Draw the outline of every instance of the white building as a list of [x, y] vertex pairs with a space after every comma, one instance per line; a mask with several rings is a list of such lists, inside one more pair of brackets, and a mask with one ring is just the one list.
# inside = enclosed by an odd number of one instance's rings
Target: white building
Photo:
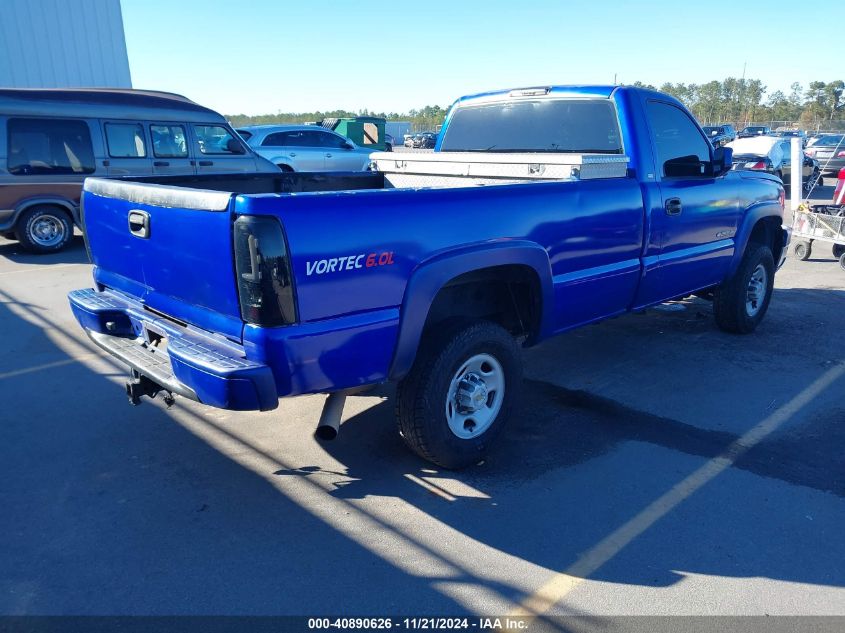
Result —
[[120, 0], [0, 0], [0, 88], [53, 88], [96, 87], [131, 88], [131, 79], [120, 4]]

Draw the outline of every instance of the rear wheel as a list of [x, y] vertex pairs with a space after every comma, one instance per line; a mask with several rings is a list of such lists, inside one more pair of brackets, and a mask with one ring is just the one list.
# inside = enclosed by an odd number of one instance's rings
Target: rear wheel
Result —
[[800, 241], [795, 244], [793, 248], [793, 252], [796, 258], [802, 261], [808, 260], [811, 255], [812, 247], [811, 242], [807, 241]]
[[836, 244], [832, 246], [832, 251], [834, 258], [838, 259], [842, 257], [843, 254], [845, 254], [845, 246]]
[[775, 269], [773, 257], [769, 246], [750, 242], [736, 273], [717, 288], [714, 299], [714, 314], [718, 325], [722, 330], [733, 333], [747, 334], [753, 332], [762, 320], [768, 308], [772, 293]]
[[36, 206], [23, 212], [16, 225], [16, 233], [22, 247], [31, 252], [40, 254], [60, 251], [66, 246], [72, 236], [73, 226], [69, 217], [65, 211], [53, 206]]
[[509, 332], [495, 323], [484, 321], [455, 328], [420, 345], [421, 352], [410, 373], [397, 386], [396, 415], [400, 433], [408, 447], [423, 458], [445, 468], [456, 469], [474, 464], [483, 458], [509, 418], [517, 400], [522, 378], [522, 367], [519, 347]]
[[818, 170], [814, 170], [806, 182], [804, 186], [805, 192], [809, 193], [816, 185], [820, 178], [820, 174]]

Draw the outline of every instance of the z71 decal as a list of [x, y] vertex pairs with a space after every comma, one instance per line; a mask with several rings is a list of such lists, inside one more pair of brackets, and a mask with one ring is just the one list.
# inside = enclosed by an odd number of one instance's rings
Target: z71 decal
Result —
[[393, 254], [392, 250], [378, 253], [360, 254], [308, 261], [306, 263], [306, 272], [307, 276], [324, 274], [349, 270], [368, 268], [390, 265], [394, 265]]

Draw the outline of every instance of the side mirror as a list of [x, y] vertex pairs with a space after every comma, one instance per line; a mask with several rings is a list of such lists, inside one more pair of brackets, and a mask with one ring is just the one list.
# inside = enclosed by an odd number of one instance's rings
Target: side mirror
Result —
[[242, 145], [234, 138], [229, 138], [226, 145], [226, 150], [231, 153], [236, 154], [244, 154], [245, 151]]
[[713, 165], [713, 175], [716, 176], [731, 170], [733, 162], [732, 159], [733, 149], [725, 146], [720, 146], [714, 150], [712, 163]]
[[356, 147], [355, 146], [352, 142], [348, 141], [347, 140], [344, 144], [344, 148], [348, 150], [354, 149]]

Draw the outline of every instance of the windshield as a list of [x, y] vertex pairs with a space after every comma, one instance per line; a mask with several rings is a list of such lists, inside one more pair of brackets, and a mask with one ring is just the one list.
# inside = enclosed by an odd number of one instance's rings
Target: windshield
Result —
[[709, 136], [715, 136], [721, 133], [721, 128], [718, 127], [706, 126], [702, 128], [705, 133]]
[[764, 127], [745, 127], [744, 131], [753, 133], [757, 133], [764, 132], [766, 128]]
[[501, 102], [483, 105], [458, 107], [452, 114], [441, 144], [441, 151], [468, 151], [578, 153], [596, 153], [623, 154], [620, 131], [614, 107], [610, 101], [603, 99], [541, 99], [543, 100]]
[[812, 140], [810, 145], [825, 145], [823, 146], [831, 145], [835, 146], [838, 145], [843, 144], [843, 135], [827, 135]]

